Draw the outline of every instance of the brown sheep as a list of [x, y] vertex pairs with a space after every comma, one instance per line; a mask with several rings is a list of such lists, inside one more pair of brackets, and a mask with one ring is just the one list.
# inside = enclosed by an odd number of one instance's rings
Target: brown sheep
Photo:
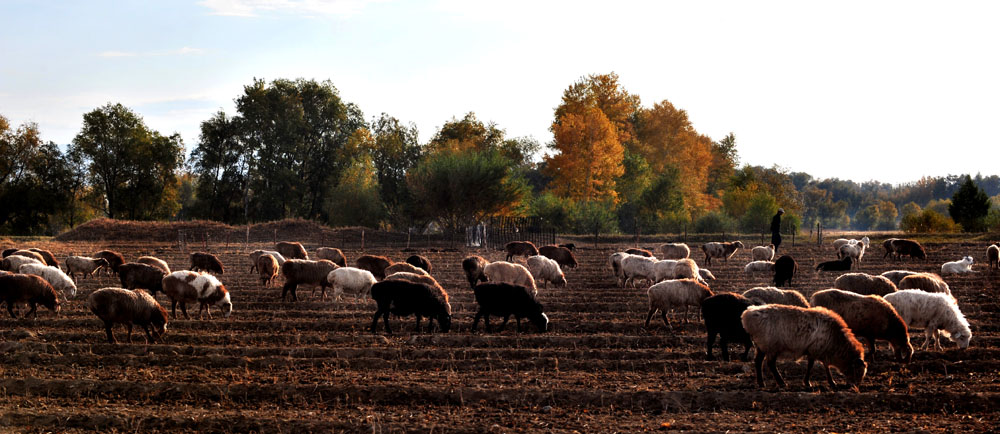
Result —
[[861, 295], [853, 292], [836, 289], [830, 289], [815, 292], [809, 300], [814, 307], [825, 307], [839, 314], [851, 329], [857, 338], [865, 340], [872, 362], [875, 358], [875, 339], [889, 341], [897, 361], [908, 363], [913, 353], [913, 348], [909, 341], [907, 325], [893, 307], [879, 295]]
[[24, 316], [32, 315], [37, 319], [37, 304], [41, 304], [57, 314], [60, 310], [60, 304], [56, 290], [45, 280], [41, 276], [22, 274], [9, 274], [0, 276], [0, 301], [7, 303], [7, 309], [12, 318], [17, 318], [14, 309], [15, 303], [27, 303], [31, 308]]
[[625, 253], [650, 258], [655, 257], [651, 251], [639, 248], [630, 248], [626, 250], [625, 249]]
[[568, 248], [550, 245], [539, 248], [539, 254], [557, 262], [561, 268], [578, 268], [578, 262], [573, 253]]
[[278, 261], [272, 255], [260, 255], [257, 260], [256, 269], [261, 280], [261, 284], [265, 287], [268, 287], [277, 277], [279, 269]]
[[356, 267], [371, 272], [377, 279], [382, 280], [386, 277], [385, 269], [392, 265], [392, 261], [388, 258], [382, 256], [370, 255], [363, 255], [356, 260]]
[[903, 270], [891, 270], [891, 271], [882, 272], [881, 276], [885, 277], [891, 281], [898, 289], [898, 287], [904, 277], [921, 273], [918, 272]]
[[295, 242], [284, 241], [276, 243], [275, 251], [276, 250], [287, 259], [301, 259], [308, 260], [309, 258], [307, 252], [301, 243]]
[[298, 301], [296, 292], [297, 286], [301, 284], [305, 285], [318, 286], [321, 288], [321, 296], [325, 296], [325, 290], [330, 284], [327, 279], [328, 274], [339, 266], [328, 260], [320, 260], [316, 261], [299, 259], [289, 259], [280, 267], [281, 273], [285, 280], [282, 292], [282, 300], [284, 301], [287, 294], [291, 294], [292, 301]]
[[952, 295], [949, 287], [945, 281], [939, 276], [933, 273], [920, 273], [908, 276], [902, 279], [898, 287], [899, 290], [912, 289], [918, 289], [926, 292], [939, 293], [944, 293], [948, 295]]
[[528, 241], [513, 241], [508, 243], [504, 246], [506, 253], [505, 260], [509, 262], [513, 261], [514, 256], [522, 256], [526, 257], [534, 256], [539, 254], [538, 250], [532, 242]]
[[192, 271], [206, 271], [220, 274], [224, 274], [224, 268], [220, 260], [214, 255], [207, 253], [199, 252], [195, 252], [190, 255], [191, 262], [190, 269]]
[[36, 260], [43, 264], [47, 264], [46, 263], [45, 257], [39, 253], [28, 250], [19, 250], [12, 253], [12, 256], [19, 256], [31, 258]]
[[409, 264], [422, 269], [430, 274], [432, 265], [429, 259], [423, 256], [419, 255], [412, 255], [406, 258], [405, 262]]
[[158, 292], [163, 292], [162, 281], [167, 274], [161, 269], [151, 265], [139, 263], [126, 263], [119, 266], [119, 277], [122, 287], [131, 290], [138, 288], [147, 289], [153, 297]]
[[151, 256], [142, 256], [136, 260], [136, 263], [140, 263], [152, 266], [160, 269], [166, 274], [170, 274], [170, 269], [168, 264], [164, 261], [158, 258]]
[[995, 268], [1000, 268], [1000, 246], [996, 245], [990, 245], [987, 249], [987, 258], [988, 266], [991, 271]]
[[812, 308], [778, 305], [760, 306], [750, 306], [741, 316], [741, 322], [757, 348], [755, 360], [755, 370], [758, 386], [763, 389], [762, 364], [766, 357], [769, 370], [781, 388], [787, 386], [776, 368], [777, 358], [784, 357], [795, 359], [807, 356], [807, 369], [804, 381], [806, 388], [812, 388], [809, 380], [814, 361], [819, 360], [824, 364], [830, 386], [834, 388], [835, 384], [829, 368], [833, 365], [844, 374], [850, 385], [858, 386], [867, 372], [867, 364], [864, 360], [864, 348], [841, 317], [828, 309], [822, 307]]
[[428, 274], [424, 273], [398, 272], [392, 274], [388, 274], [385, 280], [400, 280], [427, 285], [437, 289], [443, 292], [445, 292], [437, 280]]
[[27, 250], [40, 254], [44, 259], [44, 263], [49, 266], [57, 267], [58, 268], [60, 264], [51, 251], [46, 250], [37, 248], [30, 248]]
[[897, 291], [896, 285], [889, 279], [881, 275], [877, 276], [870, 275], [863, 273], [849, 273], [839, 276], [834, 283], [834, 288], [849, 291], [863, 295], [877, 295], [882, 296]]
[[166, 333], [168, 318], [166, 310], [150, 295], [143, 291], [132, 291], [120, 288], [102, 288], [91, 293], [88, 298], [88, 307], [96, 316], [104, 322], [106, 334], [109, 343], [114, 344], [118, 343], [114, 336], [112, 329], [113, 324], [123, 324], [127, 327], [128, 335], [128, 342], [132, 344], [132, 334], [133, 324], [142, 327], [145, 332], [147, 344], [158, 340]]
[[904, 255], [919, 259], [926, 259], [926, 253], [924, 249], [917, 241], [905, 239], [894, 239], [889, 243], [893, 254], [899, 259]]
[[[895, 260], [895, 254], [893, 250], [892, 242], [898, 238], [890, 238], [883, 241], [883, 247], [885, 251], [883, 258], [884, 259], [887, 257], [892, 256]], [[838, 249], [839, 252], [839, 246]]]
[[705, 255], [706, 265], [711, 265], [711, 258], [722, 258], [726, 263], [740, 248], [744, 248], [743, 242], [739, 241], [733, 242], [711, 242], [703, 244], [701, 247]]
[[103, 258], [93, 258], [77, 256], [70, 256], [66, 258], [65, 263], [68, 275], [76, 281], [75, 273], [81, 273], [83, 278], [84, 277], [92, 276], [93, 272], [103, 267], [105, 268], [109, 267], [108, 261]]
[[103, 250], [96, 253], [94, 257], [98, 258], [102, 258], [106, 260], [108, 264], [107, 268], [109, 274], [117, 274], [119, 266], [125, 263], [124, 257], [119, 253], [114, 251], [108, 250]]
[[486, 282], [487, 279], [484, 273], [485, 268], [488, 263], [485, 259], [480, 256], [472, 255], [474, 256], [469, 256], [463, 259], [462, 264], [463, 269], [471, 287], [474, 289], [478, 281], [479, 282]]
[[388, 276], [392, 274], [400, 272], [404, 272], [418, 274], [428, 274], [425, 270], [412, 265], [408, 263], [402, 262], [404, 263], [395, 263], [391, 265], [384, 270], [384, 274]]
[[803, 295], [797, 291], [793, 290], [784, 290], [773, 287], [756, 287], [746, 291], [742, 295], [757, 303], [766, 304], [777, 304], [807, 308], [811, 306]]
[[316, 258], [329, 260], [334, 263], [341, 267], [346, 267], [346, 257], [340, 249], [336, 248], [324, 247], [319, 247], [316, 252]]
[[219, 307], [223, 312], [224, 316], [228, 318], [232, 312], [232, 304], [230, 295], [224, 286], [217, 278], [210, 274], [182, 270], [174, 272], [164, 277], [162, 285], [165, 293], [172, 303], [172, 314], [176, 319], [176, 307], [179, 302], [186, 320], [189, 316], [186, 311], [186, 303], [199, 302], [199, 318], [206, 309], [210, 319], [211, 317], [210, 307], [214, 305]]

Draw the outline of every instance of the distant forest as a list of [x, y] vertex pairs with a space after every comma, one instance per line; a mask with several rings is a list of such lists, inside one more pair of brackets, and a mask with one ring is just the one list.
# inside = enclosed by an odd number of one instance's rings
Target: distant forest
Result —
[[820, 222], [827, 229], [934, 231], [1000, 230], [1000, 177], [965, 174], [922, 178], [902, 185], [818, 178], [784, 168], [740, 165], [737, 137], [733, 134], [714, 140], [696, 131], [686, 112], [665, 100], [646, 105], [620, 85], [617, 74], [611, 73], [586, 76], [568, 86], [551, 120], [552, 142], [543, 144], [530, 137], [509, 137], [502, 127], [470, 113], [447, 120], [426, 144], [420, 142], [416, 126], [383, 113], [368, 119], [354, 103], [344, 101], [332, 82], [298, 79], [254, 80], [235, 99], [235, 113], [218, 112], [202, 122], [198, 143], [192, 145], [189, 158], [179, 134], [165, 135], [148, 127], [139, 113], [113, 102], [83, 114], [83, 127], [70, 144], [61, 147], [45, 139], [35, 123], [14, 126], [0, 114], [0, 234], [53, 235], [96, 217], [141, 220], [206, 219], [236, 224], [300, 217], [335, 226], [363, 226], [392, 230], [423, 227], [433, 221], [443, 228], [458, 230], [493, 215], [540, 216], [563, 233], [761, 232], [779, 207], [786, 209], [785, 226], [806, 231]]

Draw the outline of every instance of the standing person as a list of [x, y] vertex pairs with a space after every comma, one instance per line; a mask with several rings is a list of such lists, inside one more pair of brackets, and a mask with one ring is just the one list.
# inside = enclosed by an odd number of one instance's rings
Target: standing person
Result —
[[781, 216], [784, 212], [783, 208], [779, 208], [776, 214], [772, 219], [770, 228], [772, 236], [771, 237], [771, 242], [774, 246], [775, 253], [774, 251], [775, 256], [777, 256], [778, 250], [782, 240], [780, 233]]

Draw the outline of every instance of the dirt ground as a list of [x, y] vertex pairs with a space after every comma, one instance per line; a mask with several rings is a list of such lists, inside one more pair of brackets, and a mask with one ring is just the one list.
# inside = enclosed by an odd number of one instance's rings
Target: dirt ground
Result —
[[[391, 318], [394, 336], [368, 332], [375, 302], [322, 300], [301, 288], [298, 302], [281, 302], [280, 287], [263, 288], [251, 273], [244, 246], [207, 245], [227, 266], [221, 279], [233, 295], [234, 313], [230, 319], [172, 319], [164, 343], [147, 345], [140, 330], [133, 344], [107, 345], [100, 321], [83, 306], [87, 295], [97, 288], [118, 285], [117, 279], [106, 276], [81, 280], [79, 294], [56, 315], [42, 309], [37, 320], [2, 318], [0, 326], [0, 432], [66, 432], [95, 430], [105, 432], [303, 432], [354, 431], [503, 432], [772, 431], [920, 431], [935, 432], [990, 431], [1000, 425], [1000, 301], [996, 298], [1000, 273], [986, 271], [984, 243], [928, 244], [929, 260], [897, 263], [882, 258], [881, 240], [874, 240], [860, 270], [874, 274], [896, 268], [938, 272], [941, 263], [973, 255], [977, 273], [946, 278], [974, 332], [970, 347], [962, 351], [949, 341], [943, 352], [918, 350], [908, 365], [893, 362], [884, 342], [859, 391], [830, 390], [817, 367], [811, 391], [801, 385], [806, 363], [785, 361], [778, 364], [789, 386], [779, 391], [768, 374], [766, 390], [756, 388], [751, 363], [705, 361], [705, 327], [697, 320], [684, 324], [673, 314], [673, 332], [655, 318], [649, 330], [642, 327], [647, 307], [645, 289], [618, 289], [607, 265], [607, 256], [624, 246], [578, 249], [579, 269], [567, 270], [568, 287], [539, 289], [539, 297], [552, 322], [550, 333], [536, 333], [527, 321], [524, 332], [470, 332], [476, 302], [461, 269], [461, 258], [470, 253], [500, 261], [502, 251], [420, 251], [433, 262], [433, 274], [450, 293], [454, 315], [451, 333], [413, 333], [413, 318]], [[112, 247], [130, 259], [155, 254], [176, 270], [188, 268], [187, 254], [171, 243], [74, 241], [24, 243], [53, 250], [59, 258]], [[835, 258], [830, 245], [800, 244], [786, 249], [801, 265], [793, 287], [806, 295], [830, 287], [839, 273], [813, 273], [814, 263]], [[718, 279], [709, 283], [714, 292], [739, 291], [770, 284], [770, 275], [744, 275], [750, 252], [742, 249], [731, 261], [708, 266]], [[370, 248], [368, 252], [403, 260], [410, 252]], [[922, 332], [912, 333], [915, 346], [922, 344]], [[345, 251], [350, 261], [362, 253]], [[703, 266], [701, 252], [692, 256]], [[157, 298], [170, 310], [162, 293]], [[115, 331], [124, 340], [124, 328]]]

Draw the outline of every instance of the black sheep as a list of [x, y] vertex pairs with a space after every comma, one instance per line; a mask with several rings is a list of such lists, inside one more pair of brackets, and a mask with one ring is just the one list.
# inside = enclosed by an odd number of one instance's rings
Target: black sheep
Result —
[[832, 261], [828, 261], [820, 263], [816, 266], [816, 271], [850, 271], [852, 268], [853, 258], [849, 256], [845, 256], [844, 258], [838, 260]]
[[774, 285], [778, 287], [790, 285], [793, 277], [797, 270], [797, 264], [791, 256], [783, 255], [775, 261], [774, 272]]
[[407, 258], [405, 262], [416, 267], [420, 268], [429, 273], [431, 272], [431, 265], [430, 261], [426, 257], [418, 255], [412, 255]]
[[731, 342], [744, 344], [745, 351], [741, 357], [743, 361], [749, 361], [749, 351], [753, 344], [752, 340], [742, 325], [741, 318], [742, 313], [750, 306], [755, 303], [740, 294], [730, 293], [721, 293], [705, 299], [702, 303], [702, 311], [708, 335], [707, 342], [707, 360], [715, 360], [712, 350], [717, 334], [720, 338], [719, 343], [722, 359], [726, 361], [730, 360], [728, 345]]
[[488, 282], [484, 272], [485, 267], [488, 263], [483, 257], [473, 255], [475, 256], [470, 256], [463, 259], [462, 266], [470, 285], [470, 287], [474, 289], [477, 281]]
[[912, 258], [922, 259], [926, 259], [926, 253], [922, 246], [917, 241], [906, 239], [894, 239], [890, 242], [892, 250], [898, 260], [902, 255], [906, 255]]
[[420, 321], [423, 316], [428, 317], [428, 331], [432, 329], [434, 319], [437, 319], [441, 332], [449, 332], [451, 324], [451, 307], [448, 301], [448, 294], [440, 289], [424, 284], [400, 280], [388, 280], [375, 283], [371, 289], [371, 296], [377, 303], [378, 308], [372, 320], [371, 328], [372, 334], [377, 332], [378, 320], [379, 316], [383, 317], [387, 335], [392, 333], [389, 323], [389, 313], [403, 318], [412, 314], [416, 315], [416, 331], [420, 332]]
[[136, 288], [147, 289], [151, 295], [155, 296], [157, 292], [163, 292], [162, 281], [166, 274], [162, 269], [150, 265], [139, 263], [126, 263], [119, 266], [119, 276], [122, 287], [131, 290], [135, 290]]
[[521, 318], [528, 318], [541, 333], [548, 330], [548, 318], [543, 312], [543, 307], [534, 297], [531, 290], [523, 286], [504, 283], [486, 283], [475, 286], [474, 290], [476, 301], [479, 306], [471, 330], [476, 331], [480, 318], [485, 317], [486, 331], [491, 333], [491, 328], [489, 320], [490, 315], [505, 317], [501, 329], [505, 328], [510, 316], [514, 314], [517, 325], [517, 332], [521, 331]]

